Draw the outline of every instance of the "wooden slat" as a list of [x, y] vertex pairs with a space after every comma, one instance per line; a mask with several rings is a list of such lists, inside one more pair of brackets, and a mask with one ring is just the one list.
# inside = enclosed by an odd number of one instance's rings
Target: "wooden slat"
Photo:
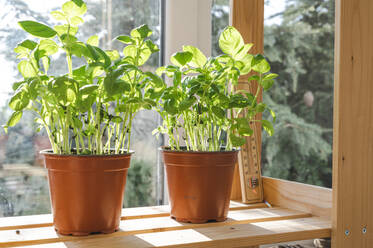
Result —
[[[261, 169], [260, 165], [261, 157], [261, 126], [259, 122], [256, 122], [253, 127], [254, 135], [246, 138], [246, 143], [242, 148], [239, 158], [239, 171], [236, 170], [233, 184], [232, 195], [232, 199], [238, 199], [240, 191], [242, 201], [247, 203], [256, 202], [262, 202], [263, 198], [263, 191], [261, 179]], [[264, 27], [264, 0], [231, 0], [231, 24], [240, 31], [246, 43], [253, 43], [254, 45], [250, 52], [254, 54], [263, 53]], [[248, 84], [247, 79], [249, 75], [242, 76], [236, 89], [245, 89], [255, 94], [257, 90], [257, 85], [255, 82]], [[248, 181], [252, 178], [258, 179], [259, 186], [253, 189], [248, 186]], [[261, 91], [257, 101], [262, 101], [262, 95]], [[261, 114], [258, 114], [256, 118], [261, 120]], [[253, 142], [250, 141], [254, 138]]]
[[199, 228], [142, 234], [116, 237], [110, 237], [94, 239], [85, 239], [78, 241], [61, 242], [57, 243], [38, 246], [30, 246], [27, 248], [43, 248], [47, 247], [56, 248], [99, 248], [103, 247], [120, 248], [124, 247], [128, 248], [151, 247], [191, 247], [195, 248], [230, 247], [243, 247], [292, 241], [302, 239], [310, 239], [331, 236], [330, 222], [319, 218], [302, 218], [301, 219], [274, 221], [249, 224], [239, 224], [216, 227]]
[[0, 247], [9, 247], [26, 245], [51, 243], [95, 239], [100, 239], [104, 238], [144, 234], [157, 232], [158, 233], [164, 232], [186, 230], [210, 228], [219, 228], [225, 226], [230, 226], [241, 225], [251, 223], [257, 223], [295, 219], [300, 218], [311, 217], [310, 214], [282, 208], [258, 208], [256, 209], [250, 209], [231, 211], [228, 216], [228, 220], [224, 222], [217, 222], [202, 224], [194, 224], [180, 223], [168, 217], [157, 217], [134, 219], [122, 221], [121, 220], [120, 231], [109, 235], [101, 234], [81, 237], [65, 236], [60, 236], [56, 234], [53, 227], [43, 227], [19, 229], [17, 233], [16, 230], [8, 230], [0, 231]]
[[[45, 214], [43, 215], [21, 216], [13, 217], [9, 217], [1, 218], [0, 225], [0, 230], [9, 230], [26, 228], [43, 227], [52, 226], [53, 218], [51, 214]], [[162, 206], [141, 207], [131, 208], [127, 208], [122, 210], [122, 220], [131, 219], [135, 219], [157, 217], [162, 217], [169, 216], [169, 205], [164, 205]], [[264, 203], [248, 204], [244, 204], [239, 202], [231, 201], [230, 204], [230, 211], [241, 210], [246, 209], [263, 208], [268, 206]]]
[[332, 191], [331, 189], [289, 181], [267, 177], [263, 177], [264, 199], [268, 202], [274, 205], [298, 210], [307, 212], [312, 214], [316, 216], [320, 216], [331, 220], [332, 198]]
[[[335, 59], [334, 111], [333, 164], [333, 236], [332, 241], [333, 247], [344, 248], [350, 247], [363, 248], [373, 248], [373, 189], [372, 185], [373, 171], [373, 45], [373, 0], [336, 0]], [[366, 232], [362, 231], [366, 226]]]

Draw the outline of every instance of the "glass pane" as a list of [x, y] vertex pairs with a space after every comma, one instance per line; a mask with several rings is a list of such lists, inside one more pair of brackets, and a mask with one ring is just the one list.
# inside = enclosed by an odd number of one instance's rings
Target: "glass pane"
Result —
[[223, 30], [225, 27], [229, 25], [230, 4], [230, 0], [213, 0], [212, 5], [211, 11], [212, 17], [212, 56], [216, 56], [220, 54], [221, 54], [221, 50], [220, 50], [218, 42], [220, 34]]
[[275, 110], [277, 117], [274, 137], [263, 136], [263, 150], [262, 159], [264, 175], [293, 180], [306, 183], [331, 187], [333, 98], [334, 26], [334, 0], [267, 0], [265, 7], [264, 52], [271, 62], [272, 70], [280, 75], [272, 89], [265, 95], [264, 100]]
[[[25, 112], [24, 117], [18, 125], [10, 129], [6, 135], [1, 127], [0, 134], [0, 216], [11, 216], [50, 213], [50, 206], [47, 180], [42, 158], [37, 152], [50, 147], [49, 142], [45, 134], [36, 132], [36, 126], [33, 122], [35, 116]], [[87, 40], [92, 34], [99, 34], [100, 40], [100, 46], [106, 49], [119, 49], [124, 46], [118, 42], [111, 42], [118, 34], [129, 34], [130, 30], [142, 24], [148, 24], [153, 31], [152, 39], [160, 46], [160, 9], [159, 0], [87, 0], [88, 11], [84, 18], [85, 22], [80, 28], [80, 40]], [[48, 13], [52, 10], [60, 7], [65, 1], [30, 0], [0, 0], [1, 15], [0, 30], [0, 57], [2, 80], [0, 87], [0, 124], [4, 124], [11, 113], [7, 105], [10, 95], [12, 83], [20, 79], [20, 75], [17, 71], [17, 62], [13, 49], [21, 41], [29, 37], [19, 28], [17, 21], [27, 19], [34, 19], [42, 22], [54, 24]], [[151, 134], [152, 130], [158, 125], [159, 119], [155, 112], [143, 111], [134, 119], [133, 128], [132, 147], [136, 152], [133, 158], [127, 181], [125, 203], [125, 207], [155, 205], [155, 186], [157, 166], [157, 152], [158, 142]], [[54, 58], [55, 60], [50, 69], [50, 74], [54, 75], [67, 72], [67, 67], [64, 58], [58, 54]], [[159, 64], [159, 54], [153, 56], [144, 69], [154, 71]], [[73, 62], [75, 68], [82, 62], [76, 59]]]

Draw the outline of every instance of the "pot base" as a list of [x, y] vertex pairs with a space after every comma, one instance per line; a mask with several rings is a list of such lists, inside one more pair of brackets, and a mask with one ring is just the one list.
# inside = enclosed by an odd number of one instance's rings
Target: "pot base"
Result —
[[97, 232], [76, 232], [66, 231], [55, 229], [56, 232], [61, 235], [68, 236], [87, 236], [93, 234], [108, 234], [113, 233], [119, 230], [119, 228], [114, 228], [116, 229], [105, 230]]
[[184, 218], [180, 218], [173, 216], [171, 216], [171, 218], [176, 220], [176, 221], [185, 223], [200, 224], [210, 222], [222, 222], [226, 220], [227, 219], [226, 217], [211, 219], [196, 219]]

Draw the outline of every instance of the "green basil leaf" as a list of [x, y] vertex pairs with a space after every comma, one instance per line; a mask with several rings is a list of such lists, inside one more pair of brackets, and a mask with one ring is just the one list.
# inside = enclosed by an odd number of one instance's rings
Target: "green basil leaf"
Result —
[[84, 21], [81, 17], [77, 16], [75, 16], [71, 18], [70, 21], [71, 25], [76, 26], [84, 22]]
[[136, 46], [134, 45], [127, 45], [123, 50], [123, 54], [126, 56], [133, 58], [134, 60], [137, 58], [137, 65], [140, 66], [144, 64], [149, 58], [151, 54], [151, 53], [150, 49], [146, 47], [139, 52], [138, 56], [137, 56], [138, 50]]
[[46, 74], [49, 69], [50, 63], [50, 58], [48, 57], [42, 57], [41, 60], [42, 58], [43, 69], [44, 67], [44, 71]]
[[253, 44], [254, 43], [247, 43], [249, 44], [245, 44], [237, 53], [234, 58], [234, 59], [243, 61], [242, 60], [247, 54], [248, 56], [248, 51], [252, 48]]
[[84, 1], [82, 0], [72, 0], [77, 6], [82, 7], [84, 3]]
[[256, 55], [252, 61], [252, 65], [251, 65], [253, 70], [255, 71], [263, 74], [269, 72], [270, 70], [270, 66], [266, 59], [261, 55], [259, 54], [257, 55]]
[[70, 17], [80, 16], [86, 13], [87, 9], [87, 7], [84, 3], [79, 6], [79, 5], [72, 1], [68, 1], [62, 5], [62, 9], [65, 14]]
[[18, 69], [20, 73], [21, 73], [24, 78], [34, 77], [38, 74], [37, 73], [33, 67], [30, 61], [24, 60], [22, 60], [18, 65]]
[[125, 44], [133, 44], [136, 42], [130, 37], [125, 35], [121, 35], [115, 38], [115, 39]]
[[49, 56], [54, 54], [58, 52], [59, 48], [57, 44], [53, 40], [45, 39], [43, 40], [41, 40], [38, 48], [40, 51], [44, 51], [44, 55]]
[[176, 105], [176, 101], [174, 99], [170, 99], [168, 100], [164, 103], [164, 107], [165, 111], [172, 115], [176, 115], [178, 111]]
[[267, 120], [261, 120], [263, 128], [270, 136], [272, 136], [274, 132], [274, 129], [272, 123]]
[[22, 89], [20, 90], [18, 90], [12, 97], [9, 102], [9, 107], [15, 111], [20, 111], [27, 107], [29, 103], [29, 99], [26, 92]]
[[221, 108], [217, 106], [212, 106], [212, 111], [218, 118], [223, 119], [227, 116], [226, 115], [225, 111]]
[[150, 40], [146, 40], [145, 45], [146, 43], [146, 45], [151, 51], [151, 53], [154, 53], [159, 51], [159, 49], [157, 45], [155, 44]]
[[108, 55], [111, 60], [111, 61], [115, 61], [119, 59], [120, 59], [120, 55], [118, 51], [116, 50], [107, 50], [105, 51], [107, 55]]
[[36, 37], [47, 38], [53, 38], [57, 33], [56, 31], [44, 24], [33, 21], [20, 21], [19, 24], [25, 31]]
[[182, 100], [179, 105], [179, 111], [184, 111], [188, 109], [194, 105], [197, 100], [193, 95], [192, 97]]
[[9, 127], [15, 126], [20, 120], [22, 116], [23, 113], [20, 111], [15, 111], [17, 112], [13, 112], [8, 121], [6, 126]]
[[131, 34], [132, 37], [137, 38], [144, 39], [148, 37], [152, 34], [152, 30], [145, 24], [146, 25], [142, 25], [132, 30], [130, 34]]
[[239, 147], [243, 146], [246, 142], [246, 139], [243, 137], [237, 136], [231, 132], [230, 133], [229, 137], [231, 141], [231, 142], [234, 147]]
[[78, 29], [78, 27], [70, 26], [70, 30], [67, 24], [63, 25], [58, 25], [54, 26], [54, 29], [60, 37], [61, 36], [64, 34], [67, 34], [68, 30], [70, 35], [75, 35], [77, 33]]
[[261, 83], [262, 86], [264, 90], [267, 90], [271, 88], [274, 83], [274, 80], [263, 80]]
[[184, 66], [192, 60], [193, 56], [194, 55], [190, 52], [178, 52], [174, 54], [173, 54], [170, 59], [173, 64], [177, 66], [182, 67]]
[[183, 46], [183, 50], [184, 52], [188, 52], [192, 53], [193, 56], [190, 62], [189, 63], [194, 67], [202, 67], [206, 64], [207, 60], [206, 56], [197, 48], [193, 46]]
[[227, 54], [232, 56], [233, 58], [241, 50], [244, 45], [244, 41], [240, 33], [234, 27], [230, 26], [227, 26], [223, 31], [220, 36], [219, 41], [219, 46], [222, 51]]
[[258, 105], [257, 103], [256, 110], [256, 111], [260, 113], [264, 112], [266, 108], [266, 104], [264, 103], [259, 103]]
[[85, 96], [89, 96], [93, 94], [95, 94], [95, 93], [99, 86], [97, 85], [91, 84], [83, 86], [79, 90], [80, 94], [84, 97]]
[[264, 75], [263, 80], [268, 80], [273, 79], [278, 77], [278, 74], [274, 73], [271, 73]]
[[99, 37], [96, 35], [92, 35], [94, 36], [91, 36], [88, 38], [86, 43], [92, 46], [98, 46], [99, 44]]
[[59, 20], [66, 20], [66, 15], [59, 11], [53, 11], [50, 13], [54, 19]]
[[30, 50], [34, 50], [37, 45], [37, 43], [33, 41], [27, 39], [23, 41], [16, 46], [18, 47], [22, 47]]

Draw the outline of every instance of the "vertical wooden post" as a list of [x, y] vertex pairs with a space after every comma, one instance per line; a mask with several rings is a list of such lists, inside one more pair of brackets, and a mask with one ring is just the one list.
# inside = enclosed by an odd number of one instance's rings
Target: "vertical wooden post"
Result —
[[[250, 142], [251, 137], [247, 138], [247, 144], [242, 149], [239, 160], [240, 166], [240, 172], [236, 166], [235, 176], [233, 186], [232, 195], [232, 199], [241, 199], [245, 202], [259, 202], [263, 200], [263, 196], [262, 183], [260, 178], [261, 136], [261, 127], [259, 122], [254, 130], [255, 130], [255, 142]], [[264, 0], [231, 0], [231, 24], [240, 31], [246, 43], [254, 43], [252, 50], [250, 52], [254, 54], [259, 53], [263, 53], [264, 25]], [[247, 82], [248, 76], [240, 78], [238, 89], [246, 89], [255, 94], [257, 86], [251, 82], [250, 86]], [[248, 177], [247, 174], [253, 177], [257, 177], [259, 186], [252, 190], [248, 190], [247, 182]], [[243, 164], [246, 168], [250, 168], [246, 174], [243, 170]], [[257, 150], [257, 152], [253, 154], [253, 148]], [[256, 159], [257, 165], [253, 164]], [[261, 101], [261, 94], [258, 100]], [[257, 158], [253, 159], [255, 155]]]
[[334, 123], [333, 158], [333, 183], [332, 246], [336, 248], [373, 248], [373, 0], [336, 0], [335, 62]]

